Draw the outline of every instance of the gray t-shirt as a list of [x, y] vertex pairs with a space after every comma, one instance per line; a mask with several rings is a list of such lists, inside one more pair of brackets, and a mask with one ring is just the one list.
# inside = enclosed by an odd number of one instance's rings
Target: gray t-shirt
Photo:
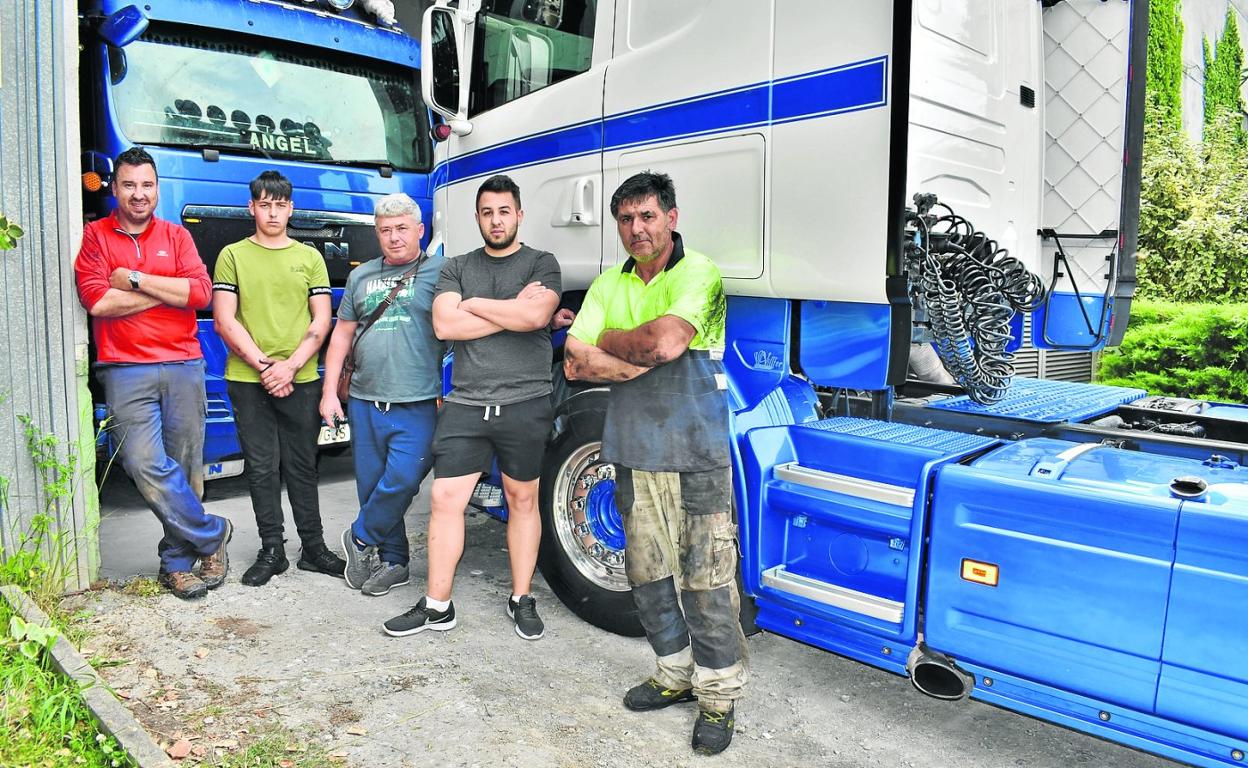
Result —
[[[357, 327], [355, 350], [356, 368], [351, 380], [350, 395], [363, 400], [400, 403], [414, 402], [437, 398], [441, 393], [441, 359], [445, 346], [433, 333], [431, 310], [436, 282], [446, 260], [440, 256], [428, 256], [421, 265], [416, 275], [396, 297], [395, 301], [362, 337]], [[338, 319], [363, 323], [388, 294], [399, 278], [411, 268], [413, 264], [387, 265], [381, 257], [360, 265], [349, 274], [338, 312]]]
[[[479, 339], [453, 342], [454, 356], [452, 390], [445, 400], [468, 405], [508, 405], [547, 395], [552, 391], [551, 370], [552, 353], [548, 329], [529, 332], [502, 331]], [[528, 284], [535, 281], [561, 294], [561, 280], [558, 262], [552, 254], [522, 245], [515, 253], [501, 258], [488, 256], [482, 248], [445, 261], [435, 293], [458, 293], [462, 298], [513, 299]]]

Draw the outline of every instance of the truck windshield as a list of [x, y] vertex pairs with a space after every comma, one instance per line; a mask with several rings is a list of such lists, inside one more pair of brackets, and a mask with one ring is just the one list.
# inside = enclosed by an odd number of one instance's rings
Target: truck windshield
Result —
[[153, 29], [123, 50], [111, 49], [111, 85], [120, 129], [132, 143], [217, 149], [297, 161], [368, 165], [389, 165], [402, 170], [429, 170], [431, 156], [425, 110], [418, 93], [418, 72], [366, 59], [295, 47], [283, 41], [218, 36], [204, 30]]

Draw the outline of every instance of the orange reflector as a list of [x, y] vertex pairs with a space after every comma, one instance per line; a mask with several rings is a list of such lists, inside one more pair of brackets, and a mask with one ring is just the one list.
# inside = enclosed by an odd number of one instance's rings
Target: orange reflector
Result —
[[85, 190], [93, 193], [99, 191], [103, 186], [103, 181], [99, 174], [95, 172], [87, 172], [82, 174], [82, 182]]
[[961, 563], [961, 578], [967, 581], [994, 587], [998, 586], [999, 574], [999, 567], [996, 565], [968, 559], [963, 559]]

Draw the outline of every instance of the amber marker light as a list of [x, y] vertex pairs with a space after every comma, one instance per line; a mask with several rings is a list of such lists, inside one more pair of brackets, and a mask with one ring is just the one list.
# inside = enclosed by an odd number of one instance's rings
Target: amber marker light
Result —
[[97, 172], [91, 171], [82, 174], [82, 182], [85, 190], [92, 193], [97, 192], [104, 187], [103, 180]]
[[967, 581], [994, 587], [998, 586], [999, 576], [999, 569], [998, 565], [963, 558], [961, 562], [961, 578]]

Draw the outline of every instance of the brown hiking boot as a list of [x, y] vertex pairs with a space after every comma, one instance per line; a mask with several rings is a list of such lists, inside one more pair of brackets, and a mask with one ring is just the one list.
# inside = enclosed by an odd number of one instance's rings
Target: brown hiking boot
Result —
[[202, 579], [190, 571], [176, 571], [178, 572], [161, 573], [158, 580], [160, 584], [166, 587], [176, 596], [183, 599], [190, 599], [200, 597], [207, 594], [208, 587]]
[[224, 536], [219, 547], [216, 552], [202, 558], [200, 562], [200, 577], [208, 589], [215, 589], [225, 582], [229, 567], [229, 561], [227, 546], [232, 536], [233, 530], [232, 522], [227, 518]]

